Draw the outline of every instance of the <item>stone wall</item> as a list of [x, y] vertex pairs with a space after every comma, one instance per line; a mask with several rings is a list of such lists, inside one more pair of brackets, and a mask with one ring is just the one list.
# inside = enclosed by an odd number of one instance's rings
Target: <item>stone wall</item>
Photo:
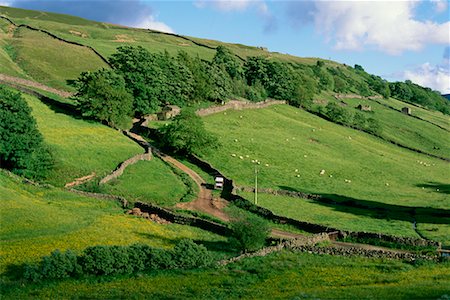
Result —
[[130, 165], [137, 163], [138, 161], [145, 160], [151, 160], [152, 156], [151, 152], [146, 152], [148, 153], [140, 154], [136, 155], [119, 164], [119, 165], [113, 172], [102, 179], [100, 180], [99, 184], [104, 184], [112, 180], [117, 178], [122, 175], [125, 169]]
[[271, 253], [283, 250], [284, 249], [292, 249], [299, 248], [305, 246], [312, 246], [318, 243], [322, 242], [331, 241], [326, 233], [322, 233], [309, 237], [305, 236], [305, 237], [289, 240], [282, 242], [275, 246], [266, 247], [259, 250], [255, 252], [249, 253], [245, 253], [236, 257], [231, 258], [226, 260], [223, 260], [218, 263], [220, 265], [226, 265], [240, 260], [245, 258], [254, 257], [258, 257], [265, 256]]
[[208, 108], [196, 110], [196, 114], [199, 116], [205, 116], [229, 110], [255, 109], [264, 108], [273, 105], [282, 104], [286, 104], [286, 101], [278, 100], [267, 99], [267, 100], [259, 102], [240, 101], [236, 100], [232, 100], [223, 105], [210, 107]]
[[155, 214], [164, 219], [173, 223], [175, 223], [197, 227], [220, 235], [227, 236], [231, 234], [231, 229], [224, 225], [215, 222], [202, 219], [195, 217], [185, 216], [174, 212], [164, 208], [147, 203], [140, 202], [136, 202], [134, 206], [140, 209], [143, 213]]

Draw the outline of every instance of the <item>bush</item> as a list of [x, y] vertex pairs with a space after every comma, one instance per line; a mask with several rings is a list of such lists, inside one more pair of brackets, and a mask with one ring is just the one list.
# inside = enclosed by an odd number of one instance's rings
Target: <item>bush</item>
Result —
[[78, 263], [78, 259], [77, 255], [73, 252], [69, 250], [65, 252], [63, 252], [56, 250], [48, 256], [43, 257], [42, 261], [38, 264], [31, 264], [25, 266], [25, 272], [24, 277], [29, 280], [34, 281], [40, 280], [41, 278], [56, 279], [74, 277], [82, 274], [82, 270], [80, 264]]
[[344, 108], [339, 106], [335, 103], [333, 102], [329, 102], [326, 107], [326, 114], [328, 118], [332, 121], [336, 123], [348, 125], [351, 123], [351, 114]]
[[189, 269], [205, 267], [211, 265], [213, 259], [211, 255], [208, 251], [203, 245], [199, 245], [195, 244], [192, 240], [184, 239], [178, 242], [173, 250], [173, 258], [176, 268]]
[[269, 234], [269, 228], [267, 222], [261, 218], [251, 214], [245, 215], [240, 213], [231, 223], [232, 234], [229, 239], [231, 245], [243, 252], [255, 251], [263, 247], [267, 238]]
[[93, 246], [85, 249], [81, 258], [81, 261], [83, 268], [84, 273], [98, 275], [106, 275], [111, 274], [115, 272], [115, 258], [112, 251], [111, 252], [111, 247], [105, 246]]

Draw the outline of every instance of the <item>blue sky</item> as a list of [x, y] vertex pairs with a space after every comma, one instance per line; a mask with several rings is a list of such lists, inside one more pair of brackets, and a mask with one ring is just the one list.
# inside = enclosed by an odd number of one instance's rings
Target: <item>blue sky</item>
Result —
[[241, 0], [237, 1], [219, 0], [166, 1], [130, 0], [126, 1], [96, 0], [77, 1], [73, 0], [48, 1], [44, 0], [0, 0], [0, 4], [18, 7], [66, 13], [97, 20], [137, 27], [149, 28], [181, 34], [243, 44], [268, 47], [270, 51], [275, 51], [299, 56], [328, 58], [351, 65], [361, 64], [368, 72], [379, 75], [391, 81], [408, 79], [445, 93], [450, 93], [450, 18], [448, 0], [399, 1], [291, 1]]

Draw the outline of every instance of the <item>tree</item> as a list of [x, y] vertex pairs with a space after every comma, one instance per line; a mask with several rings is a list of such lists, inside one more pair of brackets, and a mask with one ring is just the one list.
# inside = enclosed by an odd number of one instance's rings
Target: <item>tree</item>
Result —
[[244, 252], [255, 251], [263, 247], [268, 236], [270, 231], [269, 227], [266, 221], [257, 216], [250, 214], [246, 214], [240, 213], [231, 221], [231, 225], [232, 233], [229, 239], [231, 245], [240, 250]]
[[207, 92], [207, 96], [208, 100], [213, 101], [224, 101], [228, 99], [231, 95], [232, 91], [232, 83], [231, 79], [224, 69], [214, 64], [212, 64], [208, 69], [208, 74], [209, 74], [208, 78], [209, 88]]
[[226, 71], [232, 79], [239, 79], [243, 78], [243, 68], [241, 62], [237, 58], [229, 49], [221, 45], [216, 48], [216, 53], [213, 59], [213, 64], [219, 65], [224, 67]]
[[351, 118], [351, 116], [349, 112], [344, 108], [339, 106], [334, 102], [329, 102], [326, 106], [326, 114], [330, 120], [336, 123], [347, 125], [350, 124]]
[[173, 122], [160, 129], [160, 133], [162, 137], [162, 142], [164, 146], [169, 148], [178, 153], [185, 154], [199, 154], [218, 146], [218, 139], [205, 130], [203, 122], [200, 117], [196, 115], [194, 111], [190, 110], [183, 110], [180, 115], [176, 116], [173, 121]]
[[37, 127], [36, 120], [32, 117], [30, 108], [22, 97], [20, 93], [13, 92], [5, 87], [0, 86], [0, 159], [1, 167], [8, 169], [20, 175], [35, 179], [39, 179], [44, 178], [51, 169], [53, 165], [53, 161], [50, 152], [44, 143], [43, 138]]
[[110, 70], [103, 69], [95, 72], [83, 72], [77, 80], [77, 94], [80, 110], [84, 116], [91, 117], [101, 121], [105, 121], [109, 126], [124, 128], [130, 126], [131, 120], [133, 99], [131, 95], [126, 89], [123, 77]]

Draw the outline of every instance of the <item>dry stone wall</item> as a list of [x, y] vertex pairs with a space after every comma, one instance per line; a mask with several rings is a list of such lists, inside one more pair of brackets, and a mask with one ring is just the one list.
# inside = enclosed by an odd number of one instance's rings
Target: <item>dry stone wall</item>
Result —
[[145, 160], [151, 160], [152, 156], [151, 152], [146, 152], [148, 153], [140, 154], [136, 155], [128, 159], [120, 164], [119, 165], [113, 172], [102, 179], [100, 180], [99, 184], [104, 184], [112, 180], [117, 178], [122, 175], [125, 169], [129, 166], [138, 162], [138, 161]]
[[258, 109], [268, 107], [272, 105], [282, 104], [286, 104], [286, 101], [278, 100], [267, 99], [267, 100], [259, 102], [254, 102], [234, 100], [230, 101], [223, 105], [210, 107], [208, 108], [197, 110], [196, 114], [199, 116], [205, 116], [221, 112], [228, 110], [233, 110], [254, 109]]

